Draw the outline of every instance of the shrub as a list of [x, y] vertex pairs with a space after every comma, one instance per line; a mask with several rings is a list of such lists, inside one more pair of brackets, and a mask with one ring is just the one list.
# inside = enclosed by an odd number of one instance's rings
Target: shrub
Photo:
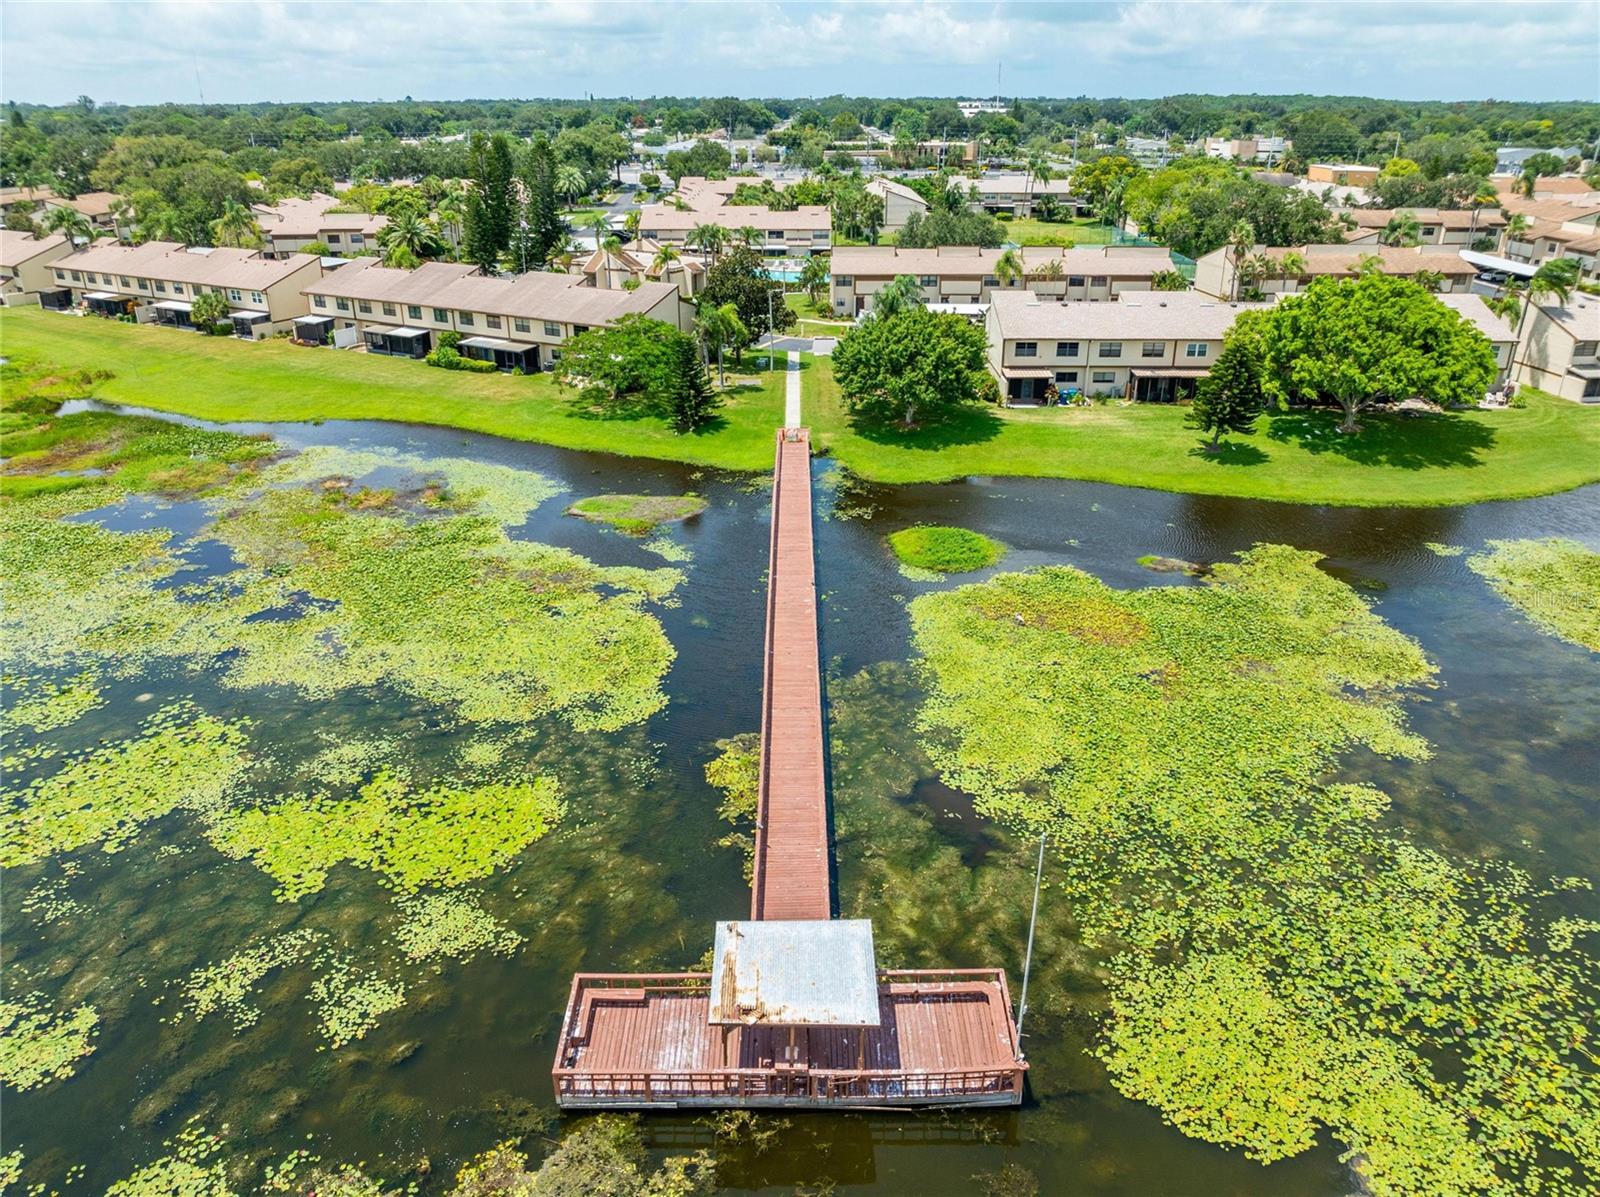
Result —
[[661, 179], [659, 174], [652, 172], [643, 172], [640, 177], [640, 187], [653, 191], [661, 189]]
[[493, 372], [498, 368], [493, 362], [482, 361], [462, 356], [455, 348], [442, 345], [424, 358], [427, 365], [453, 370], [482, 373]]
[[460, 333], [452, 330], [441, 332], [438, 339], [438, 348], [447, 349], [454, 351], [462, 338]]
[[888, 541], [897, 558], [906, 565], [945, 573], [966, 572], [987, 568], [1000, 560], [1006, 552], [1004, 545], [979, 533], [958, 527], [926, 525], [917, 525], [891, 534]]

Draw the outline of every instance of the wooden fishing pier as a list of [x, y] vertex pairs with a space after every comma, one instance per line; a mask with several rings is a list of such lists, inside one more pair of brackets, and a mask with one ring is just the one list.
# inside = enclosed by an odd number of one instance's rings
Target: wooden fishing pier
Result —
[[1003, 969], [879, 970], [875, 962], [870, 920], [833, 920], [808, 429], [790, 427], [777, 433], [766, 618], [759, 796], [749, 920], [717, 923], [712, 973], [578, 974], [573, 979], [552, 1074], [557, 1103], [565, 1109], [709, 1107], [890, 1108], [1021, 1104], [1026, 1076]]

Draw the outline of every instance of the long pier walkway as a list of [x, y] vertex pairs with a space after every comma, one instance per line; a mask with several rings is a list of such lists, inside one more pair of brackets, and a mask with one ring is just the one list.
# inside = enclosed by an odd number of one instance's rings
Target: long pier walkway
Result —
[[752, 882], [752, 920], [828, 919], [832, 913], [826, 789], [821, 706], [822, 697], [814, 561], [809, 430], [789, 427], [778, 432], [771, 522], [759, 794]]
[[563, 1109], [761, 1106], [870, 1109], [1020, 1104], [1026, 1076], [1003, 969], [887, 970], [877, 968], [870, 919], [832, 920], [833, 909], [808, 429], [798, 426], [798, 362], [790, 359], [788, 425], [777, 433], [767, 603], [759, 794], [750, 920], [716, 923], [712, 973], [580, 973], [574, 977], [552, 1072], [556, 1100]]

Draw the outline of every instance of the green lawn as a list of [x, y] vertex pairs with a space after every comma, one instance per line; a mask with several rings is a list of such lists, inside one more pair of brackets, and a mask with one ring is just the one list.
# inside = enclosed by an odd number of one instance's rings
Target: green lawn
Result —
[[1353, 439], [1338, 435], [1333, 413], [1293, 413], [1259, 421], [1257, 431], [1213, 457], [1197, 449], [1201, 437], [1184, 424], [1185, 407], [1159, 405], [974, 411], [950, 427], [907, 435], [894, 431], [866, 435], [852, 427], [842, 409], [828, 360], [807, 358], [804, 363], [804, 411], [816, 442], [859, 476], [886, 483], [936, 482], [977, 474], [1071, 478], [1174, 491], [1337, 505], [1444, 505], [1547, 494], [1600, 480], [1600, 410], [1525, 389], [1526, 409], [1416, 417], [1367, 416], [1364, 431]]
[[71, 368], [103, 368], [115, 376], [96, 385], [95, 395], [107, 401], [221, 421], [295, 421], [319, 419], [382, 419], [456, 427], [522, 440], [741, 470], [770, 470], [773, 429], [782, 422], [784, 374], [776, 370], [729, 392], [717, 426], [697, 434], [678, 435], [656, 418], [601, 419], [584, 410], [547, 375], [525, 377], [445, 371], [414, 361], [343, 351], [297, 347], [280, 340], [251, 343], [93, 318], [74, 318], [30, 307], [0, 310], [0, 354]]
[[1051, 223], [1035, 219], [1019, 219], [1001, 222], [1007, 240], [1026, 246], [1046, 246], [1101, 245], [1109, 243], [1112, 229], [1100, 222], [1090, 219]]
[[789, 292], [785, 297], [786, 306], [800, 318], [790, 332], [799, 337], [838, 337], [852, 326], [851, 321], [836, 319], [827, 303], [814, 304], [805, 292]]

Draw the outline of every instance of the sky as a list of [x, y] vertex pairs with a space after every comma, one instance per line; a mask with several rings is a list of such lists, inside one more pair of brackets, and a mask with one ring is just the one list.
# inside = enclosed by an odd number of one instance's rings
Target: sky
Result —
[[0, 0], [0, 98], [62, 104], [80, 96], [125, 103], [274, 101], [505, 98], [734, 94], [744, 97], [856, 95], [1148, 97], [1188, 92], [1370, 95], [1398, 99], [1600, 100], [1600, 0], [1482, 3], [1238, 0], [1102, 3], [957, 2], [946, 0], [697, 3], [680, 0], [539, 0], [450, 4], [423, 0]]

